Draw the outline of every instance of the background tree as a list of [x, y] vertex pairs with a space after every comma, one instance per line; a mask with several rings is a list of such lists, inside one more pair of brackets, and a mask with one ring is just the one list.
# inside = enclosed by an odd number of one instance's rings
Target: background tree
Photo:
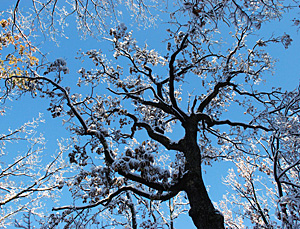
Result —
[[[12, 224], [12, 219], [20, 217], [22, 212], [28, 212], [37, 217], [44, 217], [46, 213], [42, 208], [43, 208], [47, 199], [50, 198], [53, 200], [57, 199], [58, 195], [57, 191], [61, 186], [61, 180], [60, 178], [64, 171], [64, 163], [62, 160], [62, 153], [68, 149], [61, 145], [61, 150], [53, 159], [50, 163], [41, 163], [42, 156], [45, 140], [42, 135], [38, 135], [35, 130], [38, 124], [43, 121], [40, 117], [29, 122], [14, 130], [9, 130], [7, 134], [2, 134], [0, 138], [1, 145], [0, 188], [1, 197], [0, 202], [1, 209], [0, 220], [0, 225], [4, 228]], [[25, 148], [24, 152], [13, 152], [9, 146], [11, 144], [18, 144], [21, 148]]]
[[[4, 133], [0, 134], [0, 195], [1, 193], [0, 204], [1, 208], [0, 215], [0, 223], [1, 227], [5, 228], [12, 225], [15, 218], [21, 217], [24, 212], [36, 217], [44, 217], [46, 213], [43, 208], [48, 199], [54, 200], [58, 198], [58, 190], [61, 186], [60, 181], [66, 165], [63, 160], [62, 156], [63, 152], [68, 150], [68, 147], [63, 145], [61, 141], [59, 145], [60, 152], [53, 154], [53, 158], [47, 162], [43, 156], [46, 141], [43, 135], [38, 133], [37, 129], [40, 123], [45, 121], [40, 113], [39, 118], [35, 118], [14, 129], [10, 128]], [[11, 20], [1, 19], [0, 47], [2, 51], [0, 61], [0, 78], [5, 79], [13, 76], [26, 74], [26, 70], [27, 66], [37, 65], [38, 59], [33, 55], [34, 49], [20, 34], [14, 35], [10, 29]], [[9, 107], [4, 106], [3, 101], [15, 98], [14, 93], [0, 97], [1, 105], [1, 117], [5, 116]], [[23, 91], [30, 91], [29, 86], [24, 80], [16, 80], [12, 82], [12, 86]], [[18, 150], [12, 149], [14, 144], [19, 146]], [[12, 125], [16, 124], [11, 122]]]
[[[79, 166], [81, 172], [73, 178], [64, 181], [72, 193], [74, 200], [72, 205], [56, 207], [52, 210], [62, 212], [51, 216], [51, 221], [44, 225], [54, 227], [60, 223], [79, 227], [99, 223], [96, 218], [103, 212], [115, 215], [113, 224], [133, 227], [156, 228], [160, 225], [172, 227], [172, 221], [168, 225], [162, 216], [157, 220], [152, 207], [163, 201], [171, 200], [179, 195], [185, 195], [189, 203], [189, 214], [197, 228], [224, 228], [224, 222], [231, 227], [243, 227], [243, 218], [248, 218], [258, 228], [268, 228], [280, 225], [285, 228], [299, 227], [299, 160], [298, 156], [299, 90], [285, 92], [278, 88], [271, 88], [267, 91], [259, 85], [274, 68], [274, 61], [268, 53], [268, 47], [281, 42], [288, 49], [293, 39], [286, 33], [266, 39], [258, 36], [263, 25], [282, 18], [285, 13], [297, 7], [296, 2], [266, 1], [178, 1], [174, 6], [167, 8], [166, 12], [156, 11], [164, 20], [166, 15], [171, 16], [166, 27], [169, 37], [164, 39], [167, 51], [148, 49], [148, 45], [140, 46], [132, 33], [123, 22], [110, 30], [105, 39], [112, 47], [111, 57], [106, 49], [82, 52], [79, 58], [92, 60], [95, 69], [88, 70], [84, 67], [80, 68], [77, 86], [85, 89], [83, 95], [76, 86], [64, 86], [64, 74], [70, 73], [64, 58], [38, 67], [28, 66], [26, 74], [5, 76], [5, 96], [15, 93], [21, 95], [28, 91], [50, 99], [49, 110], [53, 117], [65, 117], [64, 123], [68, 123], [74, 142], [74, 150], [69, 153], [70, 162]], [[216, 209], [208, 195], [203, 179], [202, 166], [206, 164], [214, 166], [222, 160], [230, 161], [235, 166], [224, 181], [238, 193], [231, 198], [226, 196], [219, 206], [223, 214]], [[80, 27], [95, 33], [90, 25], [98, 25], [94, 18], [101, 19], [101, 15], [94, 14], [80, 2], [74, 1]], [[36, 18], [51, 8], [50, 21], [54, 18], [57, 1], [50, 0], [36, 11]], [[13, 14], [13, 25], [24, 35], [17, 12], [21, 1], [17, 1]], [[17, 79], [26, 82], [26, 91], [14, 86]], [[145, 211], [139, 224], [136, 210]], [[126, 212], [125, 221], [119, 216], [120, 212]], [[140, 203], [143, 207], [137, 210], [136, 203]], [[106, 3], [94, 1], [95, 6]], [[68, 14], [64, 13], [62, 25]], [[45, 25], [42, 20], [38, 20], [39, 25]], [[108, 92], [103, 93], [104, 84]], [[140, 2], [144, 8], [147, 2]], [[110, 9], [115, 9], [113, 4]]]

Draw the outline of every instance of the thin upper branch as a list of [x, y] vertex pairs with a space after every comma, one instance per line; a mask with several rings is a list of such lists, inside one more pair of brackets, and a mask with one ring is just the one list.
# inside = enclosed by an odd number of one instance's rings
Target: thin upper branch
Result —
[[[187, 42], [188, 34], [186, 34], [183, 39], [181, 43], [179, 48], [172, 54], [169, 64], [169, 96], [173, 107], [179, 112], [182, 117], [182, 118], [186, 118], [186, 114], [178, 107], [177, 102], [175, 98], [175, 94], [174, 83], [176, 75], [175, 70], [174, 63], [178, 54], [186, 47]], [[183, 121], [182, 119], [181, 121]]]
[[67, 103], [68, 107], [69, 106], [73, 113], [79, 121], [81, 124], [85, 132], [89, 129], [88, 128], [84, 120], [75, 107], [74, 107], [69, 95], [68, 91], [63, 87], [56, 83], [52, 80], [46, 77], [41, 76], [34, 71], [33, 72], [35, 77], [19, 76], [13, 76], [5, 81], [5, 82], [15, 79], [13, 78], [24, 79], [31, 81], [41, 80], [45, 81], [49, 83], [53, 86], [58, 89], [64, 94], [64, 98], [66, 99]]
[[126, 115], [134, 120], [134, 128], [137, 127], [141, 127], [145, 129], [151, 139], [155, 140], [160, 143], [164, 146], [169, 150], [183, 151], [182, 150], [182, 148], [180, 144], [172, 141], [166, 136], [153, 130], [151, 126], [148, 124], [143, 122], [139, 122], [136, 116], [128, 113]]
[[214, 87], [213, 91], [202, 101], [197, 110], [197, 113], [202, 113], [205, 108], [218, 94], [220, 90], [221, 89], [227, 86], [229, 86], [233, 84], [230, 82], [230, 78], [229, 78], [224, 82], [218, 82]]
[[112, 200], [112, 199], [116, 197], [123, 192], [130, 191], [140, 196], [153, 200], [158, 200], [165, 201], [177, 195], [179, 191], [169, 192], [165, 194], [150, 194], [134, 187], [132, 186], [125, 186], [110, 194], [108, 197], [97, 202], [96, 203], [83, 206], [76, 207], [74, 206], [65, 206], [51, 209], [54, 211], [64, 210], [68, 209], [75, 210], [79, 210], [88, 209], [99, 206], [100, 205], [108, 205]]
[[219, 121], [217, 120], [213, 120], [211, 124], [212, 126], [217, 125], [222, 125], [226, 124], [232, 126], [240, 126], [244, 128], [245, 129], [249, 128], [252, 129], [261, 129], [267, 131], [271, 131], [273, 130], [266, 127], [259, 125], [252, 125], [240, 122], [232, 122], [229, 120], [223, 120]]

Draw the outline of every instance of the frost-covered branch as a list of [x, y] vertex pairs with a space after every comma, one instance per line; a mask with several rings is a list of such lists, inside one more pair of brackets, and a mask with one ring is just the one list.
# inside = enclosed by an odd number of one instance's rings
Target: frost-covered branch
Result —
[[153, 195], [138, 189], [132, 186], [125, 186], [112, 193], [106, 198], [94, 204], [83, 206], [78, 207], [74, 206], [66, 206], [55, 208], [52, 209], [55, 211], [56, 211], [68, 209], [73, 210], [81, 210], [86, 209], [93, 208], [100, 205], [109, 205], [112, 200], [123, 192], [130, 191], [140, 196], [153, 200], [158, 200], [165, 201], [175, 196], [179, 192], [170, 192], [166, 194], [161, 194]]

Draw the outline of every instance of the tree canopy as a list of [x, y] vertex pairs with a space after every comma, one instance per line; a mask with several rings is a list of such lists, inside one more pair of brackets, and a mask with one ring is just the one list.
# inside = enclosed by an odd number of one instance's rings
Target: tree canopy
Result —
[[[36, 126], [42, 121], [41, 116], [1, 135], [0, 191], [4, 197], [0, 199], [1, 211], [0, 222], [3, 227], [13, 224], [17, 227], [32, 228], [34, 223], [43, 228], [111, 228], [175, 228], [177, 219], [187, 212], [196, 228], [243, 228], [251, 225], [255, 228], [300, 228], [299, 129], [300, 93], [298, 72], [276, 69], [277, 63], [288, 49], [293, 51], [299, 25], [299, 3], [295, 1], [275, 1], [249, 0], [239, 1], [200, 0], [170, 2], [138, 0], [132, 1], [75, 0], [65, 1], [61, 0], [29, 1], [17, 0], [1, 13], [0, 70], [1, 114], [9, 113], [7, 106], [17, 106], [21, 100], [23, 106], [30, 110], [30, 101], [40, 101], [55, 120], [56, 135], [64, 138], [58, 145], [58, 151], [51, 146], [54, 157], [47, 161], [38, 159], [46, 157], [45, 141], [43, 136], [37, 136]], [[216, 172], [225, 164], [231, 168], [223, 175], [223, 181], [215, 181], [226, 185], [227, 190], [221, 199], [213, 199], [206, 184], [205, 171], [207, 167]], [[12, 148], [5, 148], [7, 143], [23, 141], [28, 150], [21, 144]], [[10, 158], [4, 155], [23, 149], [19, 156]], [[52, 208], [50, 212], [43, 211], [39, 203]], [[25, 212], [23, 223], [15, 216]], [[289, 88], [283, 88], [282, 82], [290, 80]], [[73, 53], [63, 52], [67, 45], [69, 50], [74, 49]], [[49, 197], [57, 201], [52, 203], [45, 200]], [[281, 54], [277, 56], [271, 55], [279, 50]], [[298, 57], [288, 56], [289, 61]], [[46, 126], [43, 132], [51, 132]], [[7, 120], [12, 120], [8, 114]], [[66, 195], [70, 200], [64, 200]]]

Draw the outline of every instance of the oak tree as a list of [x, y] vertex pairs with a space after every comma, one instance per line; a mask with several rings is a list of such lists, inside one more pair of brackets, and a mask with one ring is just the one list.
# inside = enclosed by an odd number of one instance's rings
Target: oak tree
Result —
[[[181, 197], [173, 208], [169, 201], [170, 216], [174, 209], [184, 203], [184, 198], [188, 199], [189, 215], [197, 228], [243, 228], [246, 218], [257, 228], [295, 228], [299, 227], [299, 187], [299, 88], [288, 92], [276, 87], [265, 90], [262, 85], [269, 74], [273, 73], [275, 61], [268, 52], [270, 47], [281, 45], [288, 49], [293, 39], [286, 33], [263, 38], [264, 27], [283, 18], [286, 13], [297, 9], [297, 2], [269, 1], [219, 1], [215, 0], [195, 1], [176, 1], [174, 5], [166, 7], [166, 3], [156, 3], [152, 14], [142, 14], [144, 22], [157, 13], [166, 23], [160, 26], [166, 30], [167, 36], [161, 36], [167, 50], [154, 50], [146, 44], [141, 45], [135, 37], [136, 31], [131, 31], [125, 23], [120, 23], [102, 34], [111, 49], [94, 49], [81, 52], [78, 58], [82, 60], [89, 59], [95, 67], [89, 70], [84, 64], [78, 69], [77, 83], [70, 86], [64, 85], [65, 77], [70, 71], [66, 60], [60, 58], [36, 67], [28, 65], [26, 73], [4, 76], [4, 96], [21, 95], [28, 92], [49, 99], [49, 110], [54, 118], [62, 116], [70, 131], [74, 149], [68, 154], [70, 163], [77, 165], [80, 171], [75, 177], [67, 178], [62, 182], [71, 191], [74, 203], [70, 205], [53, 207], [53, 211], [60, 212], [50, 216], [51, 220], [43, 225], [53, 227], [60, 224], [70, 227], [82, 227], [92, 224], [99, 224], [97, 216], [105, 214], [111, 220], [111, 224], [139, 228], [174, 227], [172, 220], [166, 221], [159, 208], [160, 203]], [[42, 3], [32, 0], [33, 6], [40, 4], [33, 21], [44, 27], [42, 12], [49, 12], [51, 32], [55, 31], [53, 21], [56, 11], [61, 13], [61, 24], [65, 25], [67, 16], [76, 15], [79, 28], [91, 35], [99, 32], [95, 28], [103, 18], [107, 1], [71, 1], [73, 11], [57, 10], [56, 6], [60, 1], [49, 1]], [[217, 166], [222, 161], [229, 161], [233, 166], [224, 182], [233, 189], [216, 207], [210, 198], [203, 177], [203, 165]], [[146, 1], [132, 2], [129, 12], [143, 12], [153, 4]], [[24, 35], [17, 12], [19, 0], [13, 11], [13, 25]], [[26, 88], [15, 87], [16, 80], [26, 81]], [[114, 9], [119, 2], [113, 0], [109, 10]], [[138, 215], [137, 210], [142, 211], [142, 217]], [[121, 18], [116, 13], [116, 21]], [[291, 23], [298, 24], [295, 18]], [[123, 212], [125, 220], [119, 215]]]

